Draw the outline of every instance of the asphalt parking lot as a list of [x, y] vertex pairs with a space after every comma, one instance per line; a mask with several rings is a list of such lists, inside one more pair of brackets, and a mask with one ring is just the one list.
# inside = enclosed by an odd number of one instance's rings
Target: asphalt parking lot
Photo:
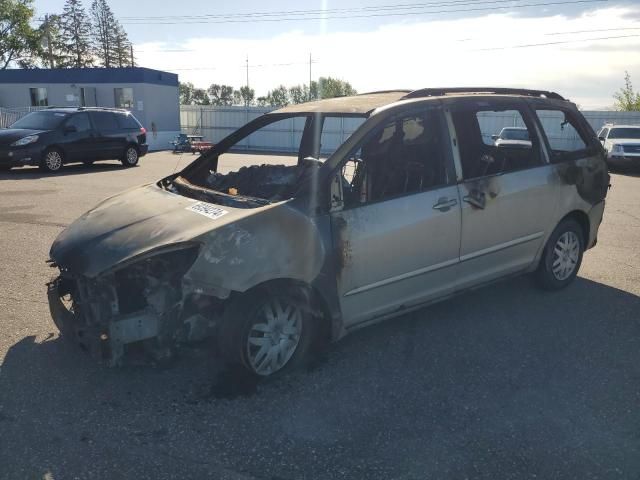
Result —
[[[102, 199], [132, 186], [154, 181], [186, 165], [193, 156], [156, 153], [144, 157], [137, 168], [125, 169], [115, 162], [85, 166], [68, 166], [55, 176], [24, 168], [0, 175], [0, 479], [293, 479], [358, 478], [409, 479], [640, 478], [640, 176], [614, 174], [597, 247], [586, 253], [579, 278], [566, 290], [554, 293], [542, 292], [526, 277], [493, 285], [358, 332], [331, 346], [325, 357], [311, 369], [258, 385], [254, 393], [232, 396], [229, 381], [200, 350], [187, 351], [173, 365], [161, 368], [146, 366], [107, 369], [59, 339], [47, 309], [45, 283], [53, 273], [45, 263], [51, 243], [64, 226]], [[238, 163], [250, 160], [245, 156], [237, 156]]]

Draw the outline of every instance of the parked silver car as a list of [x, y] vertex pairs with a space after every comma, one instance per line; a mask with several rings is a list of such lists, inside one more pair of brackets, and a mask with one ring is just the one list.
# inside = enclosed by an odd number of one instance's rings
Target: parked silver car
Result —
[[[74, 222], [55, 240], [50, 252], [52, 265], [61, 271], [47, 289], [52, 316], [61, 333], [113, 365], [121, 364], [130, 350], [142, 350], [158, 358], [170, 355], [180, 343], [212, 338], [224, 360], [264, 377], [302, 361], [313, 349], [365, 325], [402, 314], [469, 289], [513, 275], [534, 272], [542, 287], [560, 290], [576, 277], [585, 250], [595, 245], [609, 182], [604, 150], [575, 105], [552, 92], [482, 88], [380, 92], [292, 105], [264, 115], [236, 131], [179, 173], [107, 199]], [[266, 164], [246, 167], [225, 175], [218, 172], [219, 162], [238, 145], [245, 146], [267, 128], [279, 133], [278, 121], [303, 126], [294, 165], [268, 165], [269, 155], [260, 157]], [[516, 118], [527, 130], [531, 146], [496, 147], [490, 137], [502, 117]], [[325, 126], [349, 121], [361, 124], [333, 153], [326, 150], [334, 133]], [[544, 132], [561, 130], [564, 136], [549, 136]]]

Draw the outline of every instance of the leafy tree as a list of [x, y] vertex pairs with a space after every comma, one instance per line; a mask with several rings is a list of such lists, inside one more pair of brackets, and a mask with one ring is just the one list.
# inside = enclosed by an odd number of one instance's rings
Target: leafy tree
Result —
[[270, 105], [269, 102], [269, 98], [265, 96], [261, 96], [256, 99], [256, 102], [257, 106], [265, 107]]
[[255, 96], [255, 90], [250, 88], [246, 86], [242, 86], [238, 91], [234, 91], [234, 99], [235, 103], [247, 106], [251, 105], [253, 103]]
[[88, 67], [92, 66], [93, 62], [91, 40], [91, 23], [80, 0], [66, 0], [60, 20], [61, 31], [60, 40], [66, 58], [61, 66], [67, 66], [79, 68]]
[[179, 82], [179, 97], [181, 105], [189, 105], [193, 104], [193, 93], [195, 88], [193, 83], [189, 82], [185, 83]]
[[212, 105], [221, 106], [228, 106], [233, 104], [234, 96], [234, 91], [233, 87], [228, 85], [224, 85], [212, 84], [207, 90]]
[[347, 82], [339, 79], [335, 79], [331, 77], [320, 77], [318, 81], [318, 97], [323, 99], [326, 98], [331, 98], [343, 96], [348, 96], [357, 94], [356, 90]]
[[31, 27], [30, 22], [33, 16], [32, 0], [0, 0], [0, 71], [15, 65], [24, 68], [32, 67], [42, 55], [41, 36], [39, 31]]
[[106, 0], [94, 0], [91, 6], [92, 28], [95, 41], [96, 55], [101, 65], [107, 68], [117, 65], [116, 40], [117, 22]]
[[636, 92], [633, 87], [629, 73], [625, 71], [625, 86], [613, 95], [616, 101], [615, 104], [616, 109], [622, 111], [640, 111], [640, 93]]
[[290, 102], [294, 104], [298, 104], [303, 103], [309, 100], [309, 89], [307, 85], [297, 85], [289, 88], [288, 95]]
[[208, 95], [206, 90], [202, 88], [194, 88], [193, 90], [192, 103], [196, 105], [210, 105], [211, 103]]
[[284, 85], [280, 85], [280, 86], [273, 90], [268, 92], [267, 97], [269, 104], [273, 106], [285, 106], [289, 104], [288, 89]]

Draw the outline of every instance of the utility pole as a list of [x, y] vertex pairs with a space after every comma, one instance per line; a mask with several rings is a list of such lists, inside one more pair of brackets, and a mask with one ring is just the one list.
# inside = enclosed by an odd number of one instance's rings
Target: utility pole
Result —
[[130, 44], [130, 50], [131, 62], [131, 66], [132, 68], [135, 67], [134, 61], [133, 46], [134, 45]]
[[249, 68], [248, 55], [247, 53], [246, 60], [246, 84], [247, 90], [249, 87]]
[[309, 56], [309, 100], [311, 100], [311, 92], [312, 74], [312, 55], [310, 51]]
[[49, 16], [47, 13], [45, 16], [45, 21], [47, 41], [48, 50], [50, 67], [52, 69], [56, 67], [54, 65], [53, 54], [51, 37], [50, 28], [50, 21]]

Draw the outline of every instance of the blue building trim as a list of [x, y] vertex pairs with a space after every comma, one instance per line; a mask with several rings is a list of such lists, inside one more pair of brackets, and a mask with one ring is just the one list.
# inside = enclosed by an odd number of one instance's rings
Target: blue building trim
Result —
[[178, 74], [140, 67], [129, 67], [127, 68], [79, 68], [57, 69], [9, 69], [0, 71], [0, 84], [93, 84], [116, 83], [141, 83], [172, 86], [178, 86]]

